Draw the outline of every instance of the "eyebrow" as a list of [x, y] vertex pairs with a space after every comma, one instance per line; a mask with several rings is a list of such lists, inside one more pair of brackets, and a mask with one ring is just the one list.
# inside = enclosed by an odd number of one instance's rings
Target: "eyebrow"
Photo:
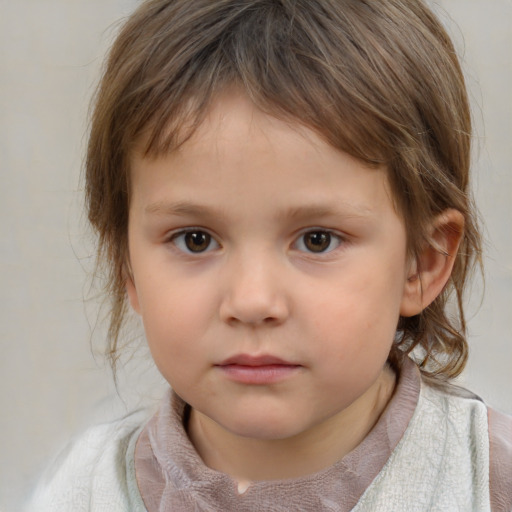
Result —
[[[322, 203], [316, 204], [294, 206], [286, 209], [278, 213], [277, 219], [290, 219], [296, 221], [311, 218], [333, 217], [356, 218], [373, 216], [374, 212], [369, 208], [360, 204], [344, 201], [340, 201], [333, 204]], [[223, 209], [202, 205], [187, 201], [171, 202], [158, 201], [150, 204], [144, 208], [145, 213], [150, 215], [169, 216], [217, 217], [221, 219], [225, 215]]]
[[165, 216], [171, 215], [182, 216], [198, 216], [221, 215], [221, 212], [216, 209], [209, 207], [200, 205], [190, 202], [185, 201], [175, 202], [166, 202], [160, 201], [158, 202], [152, 203], [145, 207], [144, 213]]
[[334, 216], [338, 217], [341, 216], [346, 218], [359, 217], [367, 217], [373, 215], [372, 210], [362, 205], [344, 201], [340, 201], [333, 204], [320, 204], [302, 205], [290, 208], [281, 213], [279, 217], [289, 218], [293, 220], [300, 220], [311, 217], [315, 218], [330, 217]]

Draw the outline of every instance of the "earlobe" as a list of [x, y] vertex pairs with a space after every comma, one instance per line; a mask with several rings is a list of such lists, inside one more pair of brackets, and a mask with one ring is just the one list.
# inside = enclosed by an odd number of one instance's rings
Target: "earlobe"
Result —
[[411, 265], [405, 284], [400, 313], [404, 317], [410, 317], [418, 314], [436, 299], [442, 291], [450, 277], [464, 230], [464, 217], [458, 210], [448, 209], [435, 217], [432, 223], [428, 243], [417, 256]]

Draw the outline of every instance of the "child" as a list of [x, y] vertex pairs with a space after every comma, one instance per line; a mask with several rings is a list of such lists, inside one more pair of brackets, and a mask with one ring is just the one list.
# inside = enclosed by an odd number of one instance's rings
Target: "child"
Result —
[[512, 420], [488, 408], [474, 396], [447, 384], [463, 370], [467, 357], [462, 295], [474, 264], [480, 262], [480, 238], [468, 185], [471, 124], [463, 77], [450, 40], [436, 18], [420, 0], [153, 0], [143, 3], [124, 26], [111, 51], [94, 109], [86, 168], [86, 188], [89, 219], [99, 234], [99, 255], [111, 266], [108, 287], [112, 302], [110, 355], [115, 362], [119, 335], [128, 303], [140, 315], [154, 361], [172, 389], [152, 419], [141, 412], [90, 430], [72, 448], [34, 497], [34, 510], [83, 511], [252, 511], [256, 510], [459, 511], [512, 510]]

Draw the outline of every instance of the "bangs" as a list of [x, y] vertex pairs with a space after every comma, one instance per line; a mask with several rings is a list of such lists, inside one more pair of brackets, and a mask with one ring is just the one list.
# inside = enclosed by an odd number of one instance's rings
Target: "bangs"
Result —
[[[143, 135], [146, 154], [153, 155], [174, 150], [192, 135], [203, 119], [214, 97], [233, 86], [243, 90], [259, 109], [272, 116], [302, 124], [316, 131], [331, 145], [370, 165], [382, 165], [390, 161], [390, 135], [400, 130], [400, 123], [383, 109], [399, 100], [386, 98], [392, 92], [386, 83], [390, 70], [377, 81], [375, 65], [363, 50], [363, 35], [359, 43], [354, 37], [363, 27], [341, 25], [354, 24], [354, 13], [345, 13], [345, 17], [335, 20], [322, 7], [321, 2], [308, 3], [308, 9], [303, 9], [300, 1], [220, 1], [215, 7], [215, 22], [210, 21], [210, 2], [194, 2], [195, 17], [185, 16], [186, 2], [171, 3], [163, 9], [171, 21], [168, 31], [158, 31], [160, 41], [141, 32], [126, 30], [127, 40], [118, 51], [125, 55], [146, 55], [145, 59], [122, 59], [113, 52], [110, 62], [115, 63], [119, 98], [115, 125], [123, 127], [122, 147], [125, 152]], [[366, 13], [360, 8], [352, 9], [349, 1], [347, 10], [354, 10], [361, 24]], [[146, 33], [155, 33], [157, 28], [144, 25]], [[177, 19], [187, 19], [188, 23], [175, 24]], [[162, 23], [160, 17], [147, 23]]]

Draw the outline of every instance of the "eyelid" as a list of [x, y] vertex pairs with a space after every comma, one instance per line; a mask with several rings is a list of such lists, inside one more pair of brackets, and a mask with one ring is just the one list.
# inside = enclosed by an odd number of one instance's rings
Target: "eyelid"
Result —
[[[200, 256], [211, 252], [221, 247], [221, 245], [217, 239], [217, 237], [211, 233], [208, 229], [200, 227], [192, 226], [188, 227], [177, 229], [167, 234], [166, 238], [166, 242], [172, 244], [176, 250], [183, 254], [188, 255]], [[179, 248], [175, 241], [178, 237], [187, 235], [188, 233], [192, 233], [194, 232], [202, 232], [207, 234], [215, 245], [215, 247], [211, 248], [209, 247], [203, 251], [199, 251], [197, 252], [191, 251], [186, 248]]]
[[[336, 250], [342, 245], [346, 244], [348, 240], [348, 237], [338, 231], [332, 229], [319, 227], [310, 227], [300, 231], [293, 242], [292, 247], [307, 255], [313, 255], [319, 257], [330, 254]], [[305, 249], [306, 250], [297, 249], [297, 245], [302, 238], [309, 233], [327, 233], [333, 238], [338, 240], [336, 247], [325, 251], [316, 252]]]

